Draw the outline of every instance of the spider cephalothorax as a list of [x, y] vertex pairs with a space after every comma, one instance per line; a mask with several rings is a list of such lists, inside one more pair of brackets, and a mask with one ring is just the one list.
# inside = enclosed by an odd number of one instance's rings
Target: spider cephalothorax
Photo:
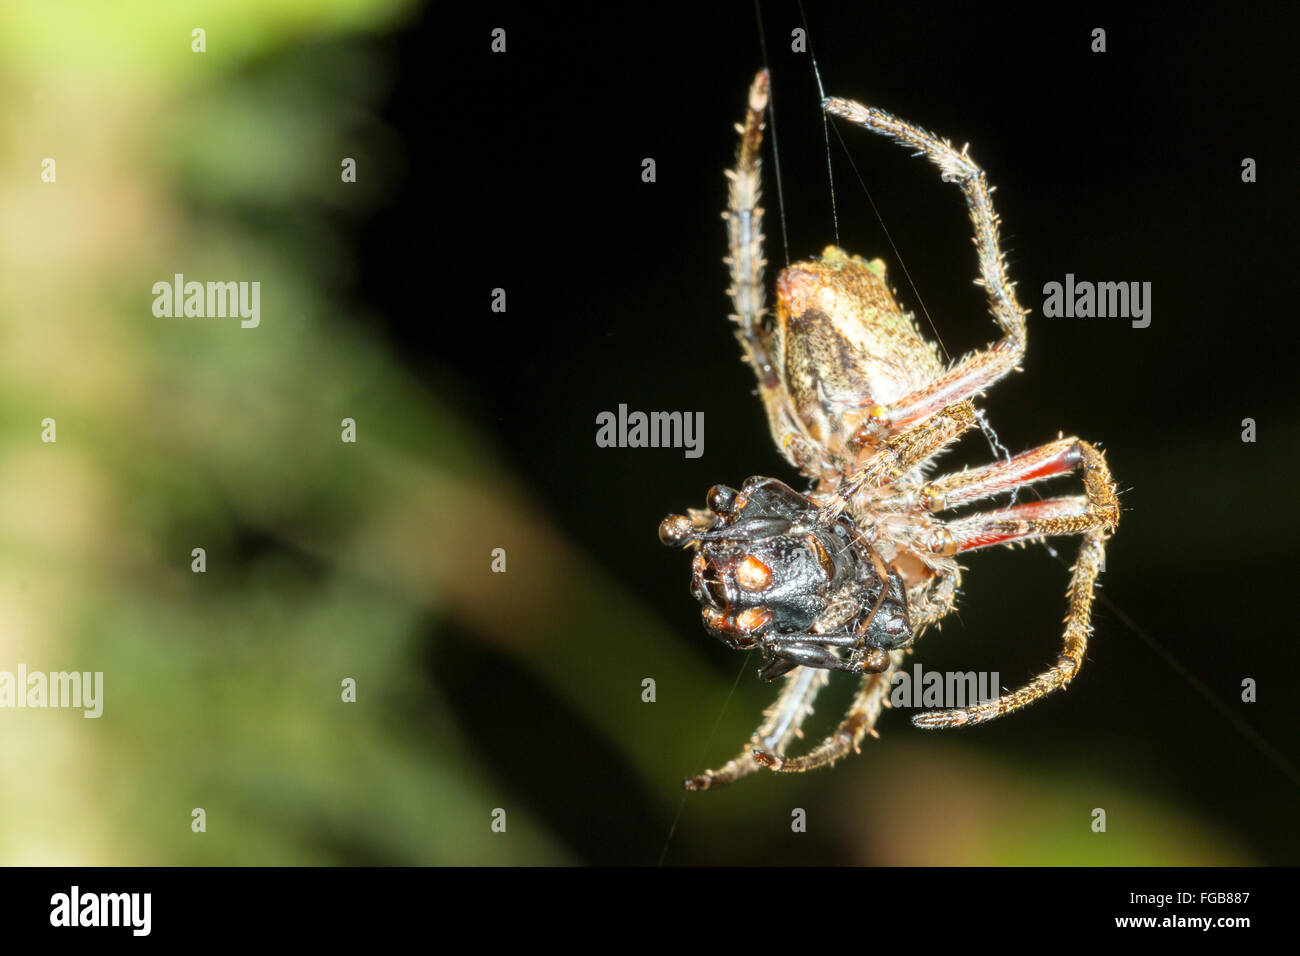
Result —
[[[935, 456], [981, 421], [973, 400], [1020, 364], [1025, 352], [1026, 325], [999, 248], [996, 217], [984, 173], [963, 150], [881, 110], [834, 98], [823, 101], [825, 112], [886, 136], [932, 161], [962, 191], [974, 226], [981, 284], [1003, 337], [989, 347], [946, 365], [895, 300], [881, 260], [868, 261], [831, 246], [818, 259], [791, 264], [778, 276], [775, 321], [766, 318], [759, 158], [769, 79], [762, 71], [752, 85], [726, 212], [732, 299], [738, 338], [756, 377], [778, 450], [811, 482], [805, 495], [772, 478], [751, 478], [739, 492], [719, 485], [709, 493], [708, 510], [666, 518], [659, 531], [665, 544], [694, 549], [692, 585], [708, 630], [733, 648], [762, 650], [762, 677], [788, 676], [784, 689], [744, 751], [726, 765], [686, 780], [689, 790], [726, 784], [761, 767], [793, 773], [833, 762], [858, 747], [887, 703], [891, 677], [914, 638], [953, 609], [960, 575], [956, 555], [993, 545], [1032, 541], [1051, 535], [1083, 536], [1069, 590], [1062, 652], [1053, 666], [1013, 692], [971, 706], [917, 714], [912, 721], [923, 727], [957, 727], [996, 718], [1068, 684], [1080, 668], [1087, 645], [1094, 585], [1119, 514], [1115, 488], [1101, 451], [1085, 441], [1069, 437], [981, 467], [934, 478], [930, 474]], [[838, 728], [807, 755], [785, 756], [831, 669], [862, 674], [861, 688]], [[994, 510], [944, 517], [955, 509], [1070, 472], [1081, 476], [1084, 494], [1018, 503]]]
[[[707, 496], [711, 522], [701, 530], [685, 515], [670, 516], [661, 525], [660, 537], [666, 544], [695, 546], [691, 592], [701, 604], [704, 623], [710, 633], [735, 649], [762, 648], [767, 660], [760, 674], [769, 680], [800, 665], [859, 672], [880, 671], [889, 665], [885, 651], [903, 647], [912, 637], [902, 579], [897, 570], [889, 569], [845, 514], [827, 520], [816, 503], [774, 478], [750, 478], [739, 491], [716, 485]], [[844, 648], [849, 656], [841, 658], [835, 649]]]

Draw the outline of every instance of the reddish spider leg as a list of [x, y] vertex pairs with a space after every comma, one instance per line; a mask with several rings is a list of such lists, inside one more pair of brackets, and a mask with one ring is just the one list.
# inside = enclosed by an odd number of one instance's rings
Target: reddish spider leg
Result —
[[778, 698], [764, 713], [764, 721], [751, 737], [750, 746], [718, 770], [707, 770], [684, 781], [685, 790], [701, 791], [724, 786], [759, 769], [760, 765], [753, 755], [756, 750], [781, 754], [792, 739], [800, 735], [802, 722], [812, 711], [812, 702], [818, 692], [829, 680], [829, 671], [807, 667], [798, 667], [789, 674]]
[[1075, 470], [1081, 472], [1086, 495], [1023, 504], [994, 512], [973, 515], [947, 523], [945, 530], [953, 554], [1051, 535], [1084, 535], [1068, 589], [1062, 653], [1054, 666], [1021, 687], [990, 702], [967, 708], [924, 713], [913, 718], [914, 725], [929, 728], [946, 728], [980, 723], [1019, 709], [1053, 691], [1066, 687], [1081, 668], [1087, 645], [1095, 581], [1103, 566], [1105, 542], [1118, 523], [1119, 510], [1115, 487], [1102, 453], [1090, 444], [1069, 437], [1003, 461], [938, 480], [922, 489], [921, 498], [930, 511], [941, 511]]

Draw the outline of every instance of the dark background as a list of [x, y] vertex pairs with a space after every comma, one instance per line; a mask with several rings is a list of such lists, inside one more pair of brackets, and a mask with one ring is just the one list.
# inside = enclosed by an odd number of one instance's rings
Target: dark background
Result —
[[[1069, 433], [1103, 444], [1123, 494], [1124, 517], [1111, 547], [1087, 665], [1069, 691], [983, 729], [928, 736], [894, 714], [881, 731], [921, 747], [939, 745], [1125, 781], [1219, 827], [1260, 862], [1296, 863], [1300, 842], [1289, 816], [1296, 799], [1294, 548], [1299, 524], [1291, 494], [1299, 433], [1294, 370], [1294, 166], [1289, 34], [1267, 14], [1229, 6], [1132, 14], [809, 3], [806, 16], [827, 92], [877, 105], [969, 147], [993, 183], [1010, 271], [1031, 314], [1024, 372], [998, 384], [981, 403], [1012, 454]], [[360, 225], [363, 291], [413, 372], [484, 433], [565, 534], [639, 600], [673, 625], [680, 643], [716, 671], [717, 695], [700, 712], [721, 708], [741, 659], [705, 636], [687, 588], [687, 560], [658, 546], [654, 530], [665, 513], [701, 505], [708, 486], [760, 474], [797, 479], [775, 450], [729, 324], [721, 211], [748, 84], [764, 60], [752, 5], [431, 6], [416, 24], [378, 44], [400, 67], [384, 117], [407, 142], [407, 175], [393, 202]], [[501, 786], [525, 795], [581, 860], [638, 863], [657, 859], [672, 819], [588, 727], [526, 674], [447, 621], [430, 626], [429, 677], [455, 689], [456, 710]], [[830, 143], [842, 246], [886, 261], [904, 309], [924, 304], [952, 356], [993, 340], [959, 194], [927, 163], [868, 133], [845, 126]], [[997, 669], [1013, 687], [1056, 658], [1067, 571], [1038, 547], [969, 555], [957, 620], [917, 646], [927, 669]], [[812, 257], [834, 239], [825, 142], [809, 55], [789, 51], [798, 6], [763, 3], [791, 260]], [[618, 408], [705, 412], [705, 456], [694, 461], [671, 449], [597, 449], [594, 416]], [[1152, 282], [1152, 325], [1135, 330], [1126, 319], [1045, 319], [1041, 287], [1072, 272], [1079, 280]], [[686, 807], [669, 862], [840, 862], [858, 858], [825, 835], [774, 844], [707, 842]], [[851, 775], [865, 786], [896, 771], [867, 747], [861, 757], [798, 783], [810, 808], [835, 775]], [[784, 261], [769, 127], [764, 175], [769, 284]], [[614, 620], [593, 653], [632, 658], [653, 674], [654, 647], [627, 647]], [[695, 743], [711, 767], [731, 756], [740, 740], [710, 738], [706, 720]], [[765, 775], [713, 796], [743, 819], [748, 790], [777, 785]], [[1277, 749], [1266, 754], [1199, 692], [1197, 682]], [[848, 159], [853, 159], [916, 285], [908, 284]], [[975, 434], [945, 464], [987, 461], [988, 444]], [[489, 53], [489, 32], [507, 29], [508, 53]], [[508, 313], [489, 312], [492, 288], [508, 290]], [[1239, 702], [1244, 677], [1258, 681], [1259, 703]], [[1092, 28], [1106, 28], [1108, 53], [1090, 53]], [[1258, 183], [1241, 183], [1241, 160], [1258, 161]], [[1244, 417], [1258, 421], [1258, 443], [1241, 442]], [[658, 182], [641, 182], [642, 158], [656, 159]], [[874, 806], [871, 818], [888, 825], [891, 808]]]

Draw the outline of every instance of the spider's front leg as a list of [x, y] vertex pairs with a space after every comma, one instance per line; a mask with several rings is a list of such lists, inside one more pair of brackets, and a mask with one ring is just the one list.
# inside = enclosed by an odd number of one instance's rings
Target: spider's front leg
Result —
[[758, 205], [761, 193], [761, 148], [765, 112], [768, 108], [769, 78], [766, 69], [758, 73], [750, 86], [744, 122], [736, 127], [740, 140], [735, 167], [725, 172], [729, 183], [727, 210], [722, 214], [727, 227], [729, 253], [724, 261], [729, 270], [730, 284], [728, 291], [734, 310], [731, 316], [746, 360], [755, 373], [774, 441], [785, 457], [802, 472], [812, 475], [823, 467], [818, 451], [806, 440], [796, 422], [776, 359], [780, 350], [766, 321], [764, 237], [762, 231], [763, 209]]
[[824, 111], [887, 137], [924, 155], [942, 170], [944, 179], [959, 184], [972, 219], [980, 273], [977, 282], [986, 288], [992, 313], [1003, 332], [1003, 338], [986, 349], [961, 360], [935, 380], [906, 396], [872, 410], [872, 423], [877, 437], [883, 437], [920, 420], [945, 407], [976, 396], [1016, 367], [1023, 356], [1026, 342], [1025, 314], [1015, 297], [1014, 284], [1008, 279], [998, 237], [999, 218], [992, 205], [991, 191], [983, 170], [963, 151], [959, 152], [930, 133], [884, 111], [841, 98], [828, 98], [822, 102]]

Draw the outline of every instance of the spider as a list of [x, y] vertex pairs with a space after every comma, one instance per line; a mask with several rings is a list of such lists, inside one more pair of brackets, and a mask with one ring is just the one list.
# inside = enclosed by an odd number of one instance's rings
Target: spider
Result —
[[[927, 158], [960, 187], [973, 222], [980, 275], [1001, 339], [947, 366], [892, 296], [882, 260], [867, 261], [831, 245], [815, 260], [797, 262], [779, 273], [774, 319], [766, 310], [759, 159], [770, 80], [764, 70], [751, 83], [735, 169], [729, 170], [728, 259], [737, 338], [756, 376], [774, 440], [784, 457], [811, 481], [806, 495], [773, 478], [752, 477], [738, 490], [719, 485], [708, 491], [707, 508], [665, 518], [658, 531], [663, 544], [693, 550], [692, 587], [708, 631], [732, 648], [761, 650], [763, 680], [785, 676], [784, 688], [741, 753], [722, 767], [685, 779], [687, 790], [705, 790], [730, 783], [762, 767], [782, 773], [809, 771], [857, 751], [888, 702], [892, 676], [915, 639], [954, 608], [959, 581], [958, 555], [981, 548], [1062, 535], [1083, 536], [1067, 594], [1063, 648], [1054, 665], [1014, 691], [966, 708], [926, 711], [912, 718], [922, 728], [970, 726], [1016, 710], [1069, 683], [1081, 667], [1087, 645], [1094, 585], [1120, 514], [1115, 488], [1101, 451], [1078, 438], [1064, 438], [1004, 460], [940, 477], [929, 477], [933, 457], [981, 421], [972, 400], [1017, 367], [1026, 348], [1025, 316], [1006, 273], [987, 177], [971, 158], [928, 132], [881, 110], [836, 97], [822, 101], [826, 113], [883, 135]], [[861, 675], [860, 687], [837, 729], [805, 755], [785, 753], [833, 670]], [[1084, 494], [1019, 504], [953, 518], [941, 517], [953, 509], [1072, 471], [1080, 473]]]

